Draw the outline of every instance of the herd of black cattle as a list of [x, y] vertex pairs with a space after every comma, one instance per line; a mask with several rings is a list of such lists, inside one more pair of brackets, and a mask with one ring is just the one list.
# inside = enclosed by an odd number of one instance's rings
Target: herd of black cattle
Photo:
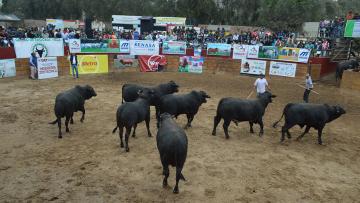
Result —
[[[205, 91], [192, 91], [187, 94], [172, 94], [178, 92], [179, 86], [173, 81], [153, 87], [148, 87], [132, 84], [125, 84], [122, 88], [122, 103], [117, 110], [116, 117], [117, 123], [113, 131], [114, 134], [119, 127], [120, 147], [129, 152], [128, 141], [133, 127], [132, 137], [135, 137], [137, 124], [145, 121], [149, 138], [152, 136], [149, 128], [150, 118], [150, 106], [155, 106], [158, 130], [156, 139], [165, 178], [163, 180], [163, 187], [167, 186], [167, 181], [169, 174], [169, 165], [176, 167], [176, 185], [173, 192], [178, 193], [178, 183], [180, 179], [185, 180], [181, 172], [187, 156], [187, 149], [188, 143], [185, 131], [173, 120], [182, 114], [186, 114], [187, 118], [187, 123], [185, 129], [189, 128], [201, 105], [206, 102], [210, 97]], [[286, 122], [282, 128], [281, 142], [285, 141], [285, 133], [290, 140], [291, 137], [289, 129], [298, 124], [302, 128], [306, 126], [305, 131], [296, 139], [301, 139], [312, 127], [318, 130], [318, 143], [322, 144], [321, 134], [326, 123], [330, 122], [345, 114], [345, 110], [339, 106], [330, 106], [326, 104], [289, 103], [285, 107], [280, 120], [273, 124], [274, 129], [284, 116]], [[216, 128], [222, 118], [224, 120], [223, 127], [225, 134], [225, 138], [229, 138], [228, 128], [231, 122], [235, 123], [247, 121], [250, 125], [250, 132], [254, 134], [253, 124], [260, 124], [260, 130], [259, 136], [263, 136], [263, 117], [268, 104], [272, 103], [272, 99], [276, 97], [269, 92], [265, 92], [256, 99], [251, 100], [247, 99], [229, 98], [225, 98], [221, 99], [218, 105], [213, 128], [212, 135], [216, 136]], [[54, 110], [57, 119], [49, 124], [58, 124], [58, 137], [62, 139], [61, 124], [61, 118], [65, 117], [66, 132], [69, 132], [69, 122], [73, 125], [73, 114], [78, 111], [82, 112], [81, 122], [84, 121], [85, 114], [84, 101], [98, 95], [90, 85], [85, 86], [78, 86], [57, 95]], [[125, 129], [125, 146], [123, 142], [124, 127]]]

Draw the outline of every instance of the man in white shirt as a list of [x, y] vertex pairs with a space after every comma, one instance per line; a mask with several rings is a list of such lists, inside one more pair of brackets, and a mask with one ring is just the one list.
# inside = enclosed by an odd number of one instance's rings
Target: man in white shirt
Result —
[[264, 74], [260, 73], [260, 78], [257, 79], [254, 84], [254, 88], [256, 89], [257, 93], [257, 97], [258, 97], [262, 94], [266, 92], [266, 90], [269, 90], [270, 92], [270, 88], [269, 85], [267, 81], [264, 77], [265, 77]]
[[307, 74], [306, 77], [306, 81], [305, 79], [306, 86], [303, 98], [304, 102], [307, 103], [309, 102], [309, 95], [311, 91], [313, 88], [313, 84], [310, 74]]

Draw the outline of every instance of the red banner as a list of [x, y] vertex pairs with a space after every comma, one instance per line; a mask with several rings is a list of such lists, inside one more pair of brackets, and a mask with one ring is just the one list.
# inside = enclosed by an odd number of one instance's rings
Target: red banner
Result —
[[[159, 70], [159, 66], [163, 67], [164, 66], [167, 64], [167, 61], [165, 56], [163, 55], [153, 55], [151, 56], [139, 56], [140, 70], [142, 72], [155, 72]], [[161, 67], [160, 69], [162, 69]]]

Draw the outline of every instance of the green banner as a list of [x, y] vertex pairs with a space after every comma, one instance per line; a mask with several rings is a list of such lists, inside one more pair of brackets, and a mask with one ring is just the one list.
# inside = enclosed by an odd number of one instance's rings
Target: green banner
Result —
[[86, 39], [82, 40], [81, 41], [81, 53], [120, 53], [120, 41], [116, 39], [95, 40]]
[[360, 38], [360, 20], [348, 20], [346, 24], [345, 33], [344, 32], [344, 37], [347, 37]]

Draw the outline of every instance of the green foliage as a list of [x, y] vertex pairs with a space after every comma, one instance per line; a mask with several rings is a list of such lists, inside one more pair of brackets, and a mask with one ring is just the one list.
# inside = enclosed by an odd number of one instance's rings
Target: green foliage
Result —
[[[220, 1], [210, 0], [3, 0], [1, 11], [8, 13], [13, 13], [23, 18], [43, 19], [50, 18], [75, 19], [80, 19], [83, 12], [98, 19], [106, 21], [111, 21], [111, 15], [121, 15], [162, 16], [177, 16], [186, 17], [194, 24], [221, 24], [238, 25], [265, 26], [276, 30], [280, 29], [297, 30], [301, 27], [302, 23], [308, 21], [318, 21], [327, 18], [332, 18], [336, 16], [345, 16], [346, 12], [351, 10], [355, 13], [360, 11], [360, 1], [358, 0], [267, 0], [224, 0]], [[214, 2], [221, 2], [219, 6]]]

